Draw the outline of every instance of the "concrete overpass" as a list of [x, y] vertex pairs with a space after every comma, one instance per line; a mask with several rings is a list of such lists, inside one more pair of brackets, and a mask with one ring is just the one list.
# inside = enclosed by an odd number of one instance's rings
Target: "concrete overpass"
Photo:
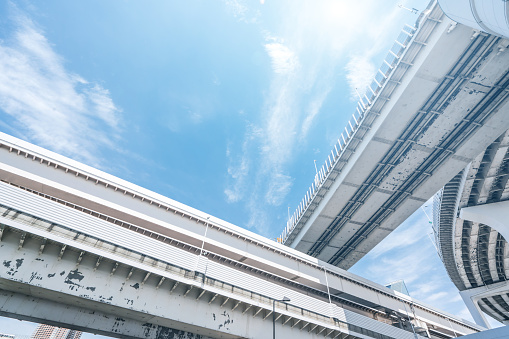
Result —
[[437, 230], [437, 241], [444, 264], [451, 279], [459, 290], [477, 323], [487, 327], [483, 312], [505, 324], [509, 323], [509, 285], [506, 280], [509, 275], [509, 247], [507, 243], [509, 236], [508, 213], [501, 213], [496, 209], [501, 208], [503, 212], [509, 210], [509, 131], [507, 131], [481, 153], [462, 171], [451, 180], [436, 196], [434, 210], [435, 225]]
[[[273, 317], [279, 338], [422, 338], [449, 338], [477, 332], [482, 328], [314, 258], [110, 175], [4, 134], [0, 134], [0, 315], [33, 321], [122, 338], [265, 338], [271, 334]], [[289, 303], [278, 302], [284, 297], [290, 298]]]
[[469, 163], [509, 127], [509, 58], [506, 49], [508, 41], [449, 20], [433, 1], [419, 17], [415, 27], [405, 27], [392, 48], [365, 95], [359, 102], [356, 113], [343, 134], [281, 235], [281, 240], [284, 244], [343, 269], [348, 269], [380, 242]]

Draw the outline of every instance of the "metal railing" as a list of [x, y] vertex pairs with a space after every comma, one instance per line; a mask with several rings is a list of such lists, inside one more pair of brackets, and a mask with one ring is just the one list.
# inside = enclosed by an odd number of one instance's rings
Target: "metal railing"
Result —
[[277, 241], [284, 244], [306, 211], [313, 201], [339, 160], [353, 138], [362, 124], [374, 101], [379, 95], [384, 86], [390, 79], [394, 70], [398, 65], [408, 46], [412, 40], [417, 30], [417, 26], [413, 27], [408, 25], [405, 25], [375, 75], [372, 81], [367, 87], [362, 95], [360, 94], [355, 110], [347, 125], [332, 149], [330, 154], [316, 174], [313, 182], [309, 188], [293, 214], [290, 217], [285, 228]]

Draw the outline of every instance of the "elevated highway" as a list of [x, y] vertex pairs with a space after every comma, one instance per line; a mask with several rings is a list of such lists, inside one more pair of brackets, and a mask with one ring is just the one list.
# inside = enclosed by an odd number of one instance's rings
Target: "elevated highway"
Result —
[[[264, 338], [271, 334], [273, 318], [279, 337], [290, 338], [449, 338], [477, 332], [482, 328], [314, 258], [127, 182], [7, 135], [0, 134], [0, 315], [40, 322], [122, 338]], [[278, 301], [284, 297], [291, 299], [286, 303]]]
[[[491, 144], [445, 186], [435, 197], [434, 216], [438, 243], [443, 262], [451, 279], [460, 291], [477, 323], [488, 326], [482, 312], [505, 324], [509, 323], [509, 303], [507, 278], [509, 274], [509, 247], [507, 243], [509, 226], [507, 216], [504, 216], [502, 228], [497, 224], [492, 224], [490, 218], [496, 216], [496, 211], [482, 211], [482, 209], [503, 204], [505, 210], [509, 209], [509, 130]], [[464, 213], [477, 210], [489, 218], [479, 219], [475, 217], [480, 213]]]
[[497, 138], [509, 128], [509, 58], [506, 49], [508, 41], [454, 22], [447, 18], [436, 3], [432, 2], [420, 16], [415, 27], [405, 27], [358, 105], [357, 112], [303, 199], [281, 235], [281, 242], [290, 247], [344, 269], [348, 269], [380, 242]]

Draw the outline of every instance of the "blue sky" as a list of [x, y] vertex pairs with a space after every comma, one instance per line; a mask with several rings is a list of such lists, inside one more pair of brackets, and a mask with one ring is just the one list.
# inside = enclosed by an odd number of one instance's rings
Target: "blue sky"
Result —
[[[0, 3], [0, 130], [83, 162], [270, 238], [276, 238], [285, 226], [289, 207], [291, 214], [311, 183], [315, 173], [314, 160], [323, 163], [355, 108], [355, 88], [362, 89], [369, 82], [404, 24], [412, 24], [418, 16], [398, 7], [398, 3], [421, 10], [428, 4], [426, 0], [392, 1], [358, 0], [354, 1], [227, 0], [219, 1], [65, 1], [61, 0], [25, 1]], [[423, 212], [419, 211], [351, 270], [381, 284], [404, 278], [412, 296], [466, 318], [468, 314], [440, 262], [427, 235], [429, 224]], [[0, 318], [0, 328], [16, 333], [32, 331], [33, 325]]]

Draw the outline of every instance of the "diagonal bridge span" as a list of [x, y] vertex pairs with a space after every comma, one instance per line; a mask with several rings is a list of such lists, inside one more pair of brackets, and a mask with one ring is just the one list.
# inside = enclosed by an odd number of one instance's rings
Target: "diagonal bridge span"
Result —
[[413, 29], [405, 28], [386, 58], [382, 67], [366, 92], [371, 94], [360, 100], [354, 119], [337, 144], [295, 213], [289, 221], [281, 237], [284, 244], [344, 269], [348, 269], [388, 235], [509, 127], [509, 59], [503, 51], [508, 41], [492, 35], [479, 34], [468, 27], [454, 23], [446, 17], [436, 4], [431, 3], [427, 10], [422, 13]]

